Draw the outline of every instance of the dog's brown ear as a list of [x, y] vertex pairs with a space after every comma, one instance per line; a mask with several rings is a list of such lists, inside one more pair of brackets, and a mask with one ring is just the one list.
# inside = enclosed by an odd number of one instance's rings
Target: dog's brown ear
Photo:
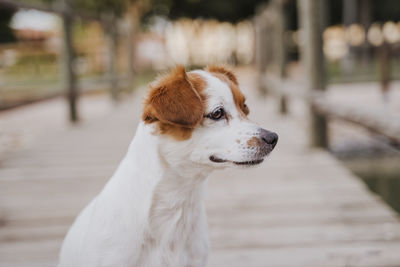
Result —
[[150, 86], [151, 90], [149, 95], [145, 102], [145, 105], [142, 119], [147, 123], [158, 121], [168, 124], [189, 128], [193, 128], [203, 119], [203, 104], [200, 96], [191, 83], [183, 66], [177, 66], [173, 71], [160, 79], [154, 86]]
[[238, 81], [236, 77], [232, 71], [227, 68], [223, 66], [217, 65], [209, 65], [206, 70], [210, 72], [220, 73], [224, 75], [231, 81], [236, 85], [239, 86]]

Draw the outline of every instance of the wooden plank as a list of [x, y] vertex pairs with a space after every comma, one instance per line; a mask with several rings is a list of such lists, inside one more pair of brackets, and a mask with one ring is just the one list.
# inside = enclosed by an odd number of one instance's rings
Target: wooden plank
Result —
[[368, 242], [389, 241], [400, 242], [400, 228], [398, 222], [392, 223], [387, 222], [383, 226], [381, 223], [357, 224], [349, 224], [343, 223], [323, 225], [315, 225], [311, 224], [307, 225], [291, 226], [286, 225], [273, 227], [269, 226], [254, 227], [247, 227], [244, 225], [241, 227], [210, 227], [210, 236], [213, 241], [212, 246], [216, 248], [241, 248], [264, 247], [268, 248], [297, 246], [318, 245], [323, 245], [333, 243]]
[[249, 228], [256, 227], [269, 227], [286, 226], [288, 227], [310, 225], [315, 226], [324, 225], [345, 223], [349, 225], [349, 229], [354, 224], [373, 224], [377, 223], [381, 224], [386, 222], [393, 223], [397, 223], [398, 219], [396, 214], [383, 208], [382, 206], [374, 203], [362, 204], [351, 207], [344, 207], [316, 206], [306, 206], [296, 205], [290, 206], [283, 210], [279, 206], [278, 208], [272, 207], [240, 207], [242, 208], [225, 206], [222, 213], [222, 207], [208, 209], [209, 223], [211, 227], [238, 227], [245, 226]]
[[69, 228], [73, 220], [71, 219], [66, 221], [62, 224], [49, 225], [45, 223], [45, 224], [33, 226], [29, 225], [24, 227], [8, 226], [6, 231], [0, 231], [0, 243], [8, 243], [34, 241], [51, 240], [55, 240], [57, 241], [62, 240], [66, 232]]
[[252, 248], [230, 249], [213, 250], [209, 258], [209, 267], [229, 266], [242, 267], [257, 267], [272, 266], [277, 267], [322, 266], [339, 267], [346, 266], [375, 267], [379, 266], [392, 267], [399, 266], [400, 258], [400, 246], [398, 242], [361, 242], [357, 243], [348, 243], [295, 247], [273, 248]]
[[61, 244], [61, 240], [46, 240], [42, 241], [26, 241], [22, 242], [0, 243], [0, 267], [53, 267], [57, 264], [57, 260], [59, 251]]

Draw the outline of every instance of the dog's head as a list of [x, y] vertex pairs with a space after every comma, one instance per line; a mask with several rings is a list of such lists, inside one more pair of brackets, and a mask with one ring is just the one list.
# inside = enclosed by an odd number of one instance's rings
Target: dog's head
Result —
[[167, 162], [175, 166], [186, 164], [216, 167], [237, 166], [247, 166], [259, 164], [274, 148], [278, 140], [277, 134], [261, 128], [247, 118], [249, 111], [235, 75], [224, 67], [216, 66], [209, 67], [205, 70], [199, 70], [188, 72], [182, 66], [178, 66], [170, 73], [162, 77], [150, 86], [150, 93], [146, 100], [142, 118], [145, 123], [154, 125], [155, 129], [154, 134], [160, 135], [160, 150]]

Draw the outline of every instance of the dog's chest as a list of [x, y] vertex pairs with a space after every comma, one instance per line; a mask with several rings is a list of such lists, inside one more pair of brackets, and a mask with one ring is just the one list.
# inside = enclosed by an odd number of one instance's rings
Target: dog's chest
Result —
[[166, 199], [162, 197], [158, 198], [153, 199], [153, 204], [150, 213], [148, 227], [145, 232], [139, 266], [205, 266], [208, 249], [207, 228], [205, 214], [203, 204], [201, 200], [188, 198], [181, 202], [176, 203], [171, 203]]

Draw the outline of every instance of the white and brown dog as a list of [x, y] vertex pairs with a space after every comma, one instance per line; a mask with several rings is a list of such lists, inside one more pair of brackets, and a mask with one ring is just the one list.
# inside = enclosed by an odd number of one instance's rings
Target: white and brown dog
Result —
[[142, 120], [130, 145], [127, 154], [114, 174], [102, 191], [81, 213], [67, 234], [62, 247], [59, 267], [137, 266], [156, 267], [205, 266], [208, 252], [207, 226], [203, 198], [206, 177], [215, 169], [232, 166], [249, 166], [259, 164], [272, 151], [278, 140], [277, 135], [259, 127], [247, 118], [249, 110], [245, 103], [245, 98], [239, 89], [238, 82], [233, 73], [223, 67], [214, 66], [206, 69], [187, 72], [180, 66], [154, 83], [146, 100]]

